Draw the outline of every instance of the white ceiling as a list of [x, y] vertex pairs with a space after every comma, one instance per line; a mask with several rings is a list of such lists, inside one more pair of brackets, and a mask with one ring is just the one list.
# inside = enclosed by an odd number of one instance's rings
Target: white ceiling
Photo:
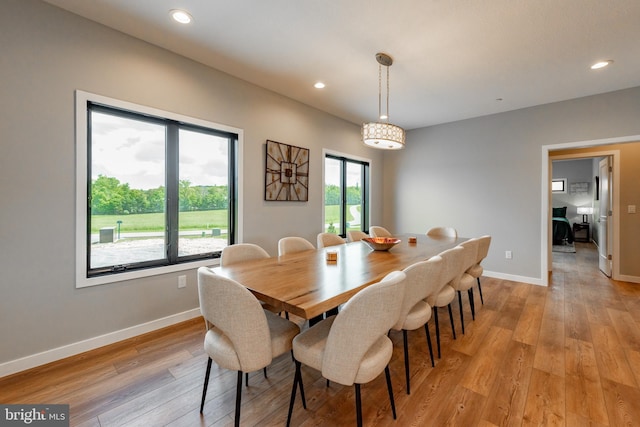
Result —
[[[57, 6], [355, 123], [376, 120], [378, 109], [378, 65], [374, 54], [384, 52], [393, 57], [394, 63], [390, 69], [390, 121], [409, 129], [622, 89], [640, 85], [640, 0], [343, 0], [339, 1], [297, 0], [44, 0]], [[190, 12], [194, 19], [190, 25], [180, 25], [170, 19], [169, 9], [180, 8]], [[593, 62], [614, 59], [612, 66], [596, 71], [588, 69]], [[314, 89], [313, 84], [320, 79], [327, 84], [324, 90]]]

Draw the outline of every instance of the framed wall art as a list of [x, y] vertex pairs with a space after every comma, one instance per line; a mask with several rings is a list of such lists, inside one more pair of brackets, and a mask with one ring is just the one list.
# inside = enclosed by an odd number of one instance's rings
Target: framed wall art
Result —
[[270, 201], [308, 201], [309, 175], [309, 149], [299, 147], [281, 143], [275, 141], [267, 140], [266, 146], [265, 183], [265, 200]]

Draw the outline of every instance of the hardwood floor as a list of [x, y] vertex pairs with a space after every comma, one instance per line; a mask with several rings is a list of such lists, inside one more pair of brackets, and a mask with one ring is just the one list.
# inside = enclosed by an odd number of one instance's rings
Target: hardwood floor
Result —
[[[464, 298], [466, 336], [461, 334], [457, 305], [454, 309], [458, 339], [452, 340], [446, 309], [441, 311], [442, 357], [432, 369], [423, 330], [409, 332], [412, 395], [405, 394], [401, 333], [390, 333], [395, 345], [391, 369], [398, 419], [393, 421], [383, 375], [362, 387], [364, 425], [466, 426], [519, 425], [614, 426], [640, 424], [640, 284], [611, 281], [598, 271], [596, 250], [588, 243], [576, 243], [576, 254], [554, 253], [552, 284], [548, 288], [488, 278], [482, 280], [485, 304], [481, 306], [476, 292], [476, 319], [472, 322], [467, 302]], [[213, 366], [204, 415], [200, 417], [199, 406], [206, 362], [202, 346], [204, 324], [200, 318], [35, 369], [0, 379], [0, 403], [69, 403], [72, 426], [225, 426], [233, 424], [236, 374]], [[250, 374], [249, 387], [243, 387], [242, 426], [285, 425], [294, 367], [289, 355], [283, 355], [269, 367], [267, 380], [258, 372]], [[308, 409], [303, 409], [298, 395], [292, 426], [355, 425], [354, 389], [333, 384], [328, 388], [318, 372], [302, 368]]]

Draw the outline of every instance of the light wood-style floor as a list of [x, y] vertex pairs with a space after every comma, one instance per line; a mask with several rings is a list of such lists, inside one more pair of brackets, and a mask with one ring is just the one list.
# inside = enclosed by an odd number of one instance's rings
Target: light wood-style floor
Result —
[[[443, 355], [431, 368], [423, 329], [411, 333], [412, 395], [405, 395], [401, 333], [391, 333], [396, 348], [390, 365], [398, 414], [397, 422], [392, 419], [383, 375], [362, 388], [364, 425], [403, 426], [462, 426], [525, 425], [607, 426], [640, 425], [640, 285], [609, 280], [597, 270], [597, 255], [592, 244], [577, 243], [577, 254], [554, 254], [552, 284], [549, 288], [487, 278], [483, 278], [484, 306], [477, 302], [476, 320], [472, 322], [465, 297], [466, 335], [462, 336], [457, 315], [458, 340], [452, 340], [446, 311], [442, 309]], [[69, 403], [72, 426], [227, 426], [233, 423], [236, 374], [213, 367], [204, 415], [198, 413], [206, 360], [202, 345], [205, 324], [198, 319], [0, 380], [0, 403]], [[249, 387], [243, 388], [242, 426], [285, 425], [294, 367], [288, 354], [274, 361], [265, 380], [261, 372], [251, 373]], [[303, 410], [298, 395], [292, 426], [355, 425], [354, 389], [333, 384], [328, 388], [318, 372], [302, 368], [308, 407]]]

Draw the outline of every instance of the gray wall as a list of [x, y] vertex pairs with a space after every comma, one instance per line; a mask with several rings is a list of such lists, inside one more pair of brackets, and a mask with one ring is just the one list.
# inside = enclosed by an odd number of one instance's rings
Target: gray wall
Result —
[[[484, 270], [541, 279], [542, 171], [542, 146], [640, 134], [640, 87], [625, 90], [550, 104], [415, 130], [408, 133], [406, 150], [388, 154], [385, 160], [385, 222], [398, 231], [420, 232], [434, 225], [454, 225], [462, 236], [493, 235], [492, 245]], [[638, 264], [626, 261], [639, 257], [640, 250], [634, 249], [621, 252], [621, 274], [639, 277], [640, 272], [623, 266]], [[628, 233], [621, 227], [621, 248], [630, 248], [626, 241], [638, 241], [637, 226], [627, 222]], [[513, 259], [507, 260], [504, 255], [506, 250], [513, 250]], [[637, 181], [627, 181], [626, 187], [637, 187]]]
[[[0, 239], [2, 250], [0, 261], [0, 364], [30, 355], [197, 308], [198, 302], [194, 271], [187, 272], [187, 289], [177, 289], [177, 273], [81, 289], [74, 287], [75, 177], [74, 94], [77, 89], [244, 129], [244, 240], [262, 245], [272, 254], [277, 254], [277, 240], [286, 235], [300, 235], [314, 242], [322, 221], [322, 149], [326, 148], [372, 160], [372, 181], [371, 220], [381, 222], [381, 152], [365, 147], [360, 141], [359, 127], [222, 73], [36, 0], [4, 0], [0, 21], [0, 125], [2, 152], [0, 159]], [[264, 202], [264, 147], [266, 139], [307, 147], [311, 154], [309, 203]]]
[[[572, 223], [577, 222], [582, 223], [582, 215], [577, 215], [577, 207], [582, 206], [593, 206], [594, 202], [594, 197], [593, 188], [595, 175], [592, 175], [593, 159], [583, 159], [579, 160], [557, 160], [552, 162], [552, 179], [567, 179], [567, 193], [552, 193], [552, 207], [567, 207], [567, 212], [566, 217]], [[587, 182], [589, 186], [587, 194], [576, 194], [571, 192], [571, 184]], [[588, 222], [593, 224], [592, 215], [588, 215]]]

